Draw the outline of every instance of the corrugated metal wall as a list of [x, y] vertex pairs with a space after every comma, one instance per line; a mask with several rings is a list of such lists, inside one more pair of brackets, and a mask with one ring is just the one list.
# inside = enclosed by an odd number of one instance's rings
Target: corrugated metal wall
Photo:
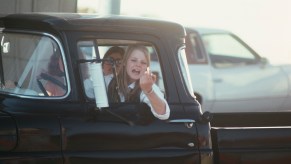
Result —
[[0, 0], [0, 13], [3, 14], [14, 13], [33, 12], [76, 12], [77, 10], [77, 0]]

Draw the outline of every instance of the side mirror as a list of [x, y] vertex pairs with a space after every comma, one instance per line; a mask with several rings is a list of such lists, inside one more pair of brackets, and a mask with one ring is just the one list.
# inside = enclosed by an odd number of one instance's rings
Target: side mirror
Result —
[[109, 106], [106, 89], [105, 83], [103, 75], [102, 67], [101, 63], [91, 63], [89, 66], [90, 73], [92, 80], [94, 90], [96, 105], [99, 109], [106, 107], [110, 107]]
[[201, 116], [199, 121], [202, 123], [206, 123], [210, 122], [213, 118], [213, 114], [208, 111], [204, 112]]

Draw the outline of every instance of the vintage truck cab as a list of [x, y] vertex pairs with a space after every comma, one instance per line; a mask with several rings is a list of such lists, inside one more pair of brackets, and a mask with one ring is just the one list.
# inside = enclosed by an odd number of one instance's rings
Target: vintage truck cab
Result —
[[[0, 19], [0, 33], [1, 47], [0, 78], [1, 82], [0, 95], [0, 163], [160, 163], [191, 163], [212, 162], [212, 155], [209, 119], [208, 115], [202, 115], [199, 103], [192, 94], [192, 90], [185, 53], [185, 29], [179, 24], [165, 21], [123, 17], [119, 16], [107, 16], [103, 17], [90, 15], [68, 14], [14, 14], [5, 16]], [[156, 83], [164, 94], [164, 96], [170, 107], [170, 117], [166, 120], [161, 120], [152, 116], [147, 105], [140, 103], [109, 103], [101, 67], [103, 56], [107, 49], [113, 46], [118, 46], [125, 49], [129, 46], [134, 44], [145, 45], [151, 54], [151, 71], [157, 75]], [[56, 86], [55, 91], [49, 91], [46, 86], [50, 84]], [[93, 83], [94, 88], [87, 88], [88, 80]]]
[[[107, 163], [161, 164], [224, 163], [289, 163], [291, 159], [291, 113], [220, 113], [213, 115], [207, 112], [202, 113], [201, 106], [194, 96], [185, 53], [185, 29], [180, 24], [159, 20], [118, 16], [105, 16], [70, 14], [27, 13], [7, 15], [0, 18], [0, 150], [0, 163], [7, 164], [16, 163], [20, 164], [53, 163]], [[102, 64], [106, 59], [103, 54], [111, 47], [116, 46], [126, 49], [130, 45], [144, 45], [151, 54], [150, 69], [156, 76], [156, 83], [168, 104], [170, 109], [170, 116], [166, 119], [157, 119], [150, 111], [149, 106], [143, 103], [113, 103], [108, 100], [108, 94], [102, 71]], [[114, 69], [117, 63], [113, 60], [109, 60]]]

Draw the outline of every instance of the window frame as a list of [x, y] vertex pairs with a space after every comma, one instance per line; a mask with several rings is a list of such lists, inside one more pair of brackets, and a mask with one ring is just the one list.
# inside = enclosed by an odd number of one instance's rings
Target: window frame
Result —
[[177, 52], [178, 64], [180, 68], [182, 77], [185, 85], [186, 90], [191, 96], [195, 98], [195, 96], [193, 90], [192, 82], [187, 59], [186, 46], [182, 46], [180, 47], [179, 47]]
[[51, 34], [46, 32], [42, 32], [26, 30], [18, 30], [2, 28], [0, 31], [1, 34], [6, 34], [4, 33], [10, 34], [8, 33], [13, 34], [30, 35], [42, 37], [46, 37], [50, 39], [55, 42], [59, 49], [62, 60], [63, 61], [65, 81], [67, 85], [66, 87], [67, 91], [64, 95], [60, 96], [39, 96], [19, 94], [10, 92], [6, 92], [0, 91], [0, 94], [16, 96], [16, 97], [32, 99], [54, 99], [58, 100], [59, 99], [63, 99], [67, 97], [71, 92], [70, 78], [69, 76], [68, 69], [68, 65], [66, 61], [66, 55], [65, 55], [63, 47], [59, 39], [55, 36]]
[[[159, 70], [161, 73], [161, 75], [158, 75], [163, 79], [162, 81], [163, 85], [162, 83], [163, 88], [160, 88], [162, 92], [163, 92], [166, 100], [167, 96], [167, 92], [165, 80], [165, 75], [164, 71], [162, 67], [161, 59], [161, 55], [159, 55], [159, 49], [158, 51], [159, 46], [156, 45], [156, 41], [155, 43], [152, 39], [137, 39], [138, 37], [128, 37], [128, 35], [122, 35], [122, 37], [105, 37], [96, 35], [94, 38], [90, 37], [91, 38], [81, 38], [76, 41], [76, 45], [78, 50], [78, 54], [77, 55], [79, 60], [81, 59], [79, 54], [80, 49], [78, 45], [79, 42], [86, 41], [94, 42], [95, 44], [96, 58], [98, 59], [102, 59], [104, 55], [105, 54], [98, 54], [100, 53], [98, 47], [101, 46], [105, 46], [101, 44], [101, 45], [98, 44], [98, 40], [111, 40], [126, 41], [130, 41], [139, 43], [143, 43], [147, 44], [144, 46], [148, 46], [152, 47], [156, 54], [155, 55], [159, 64]], [[86, 89], [87, 88], [83, 85], [85, 84], [82, 82], [83, 86], [82, 86], [84, 93], [85, 99], [90, 100], [88, 101], [93, 101], [96, 99], [92, 98], [88, 97], [88, 96], [85, 91]], [[81, 63], [80, 62], [78, 68], [79, 66], [80, 77], [82, 81], [83, 81], [82, 70], [80, 66]], [[131, 44], [113, 44], [111, 45], [107, 45], [110, 46], [127, 46]], [[153, 59], [151, 55], [151, 62], [153, 61], [152, 58]], [[158, 86], [160, 87], [160, 85], [156, 85]], [[125, 51], [127, 50], [125, 49], [124, 49]]]

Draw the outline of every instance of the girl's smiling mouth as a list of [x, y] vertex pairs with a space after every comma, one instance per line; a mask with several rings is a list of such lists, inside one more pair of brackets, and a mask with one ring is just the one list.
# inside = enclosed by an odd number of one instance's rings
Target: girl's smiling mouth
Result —
[[133, 68], [132, 73], [138, 75], [140, 74], [140, 71], [135, 69], [134, 70]]

